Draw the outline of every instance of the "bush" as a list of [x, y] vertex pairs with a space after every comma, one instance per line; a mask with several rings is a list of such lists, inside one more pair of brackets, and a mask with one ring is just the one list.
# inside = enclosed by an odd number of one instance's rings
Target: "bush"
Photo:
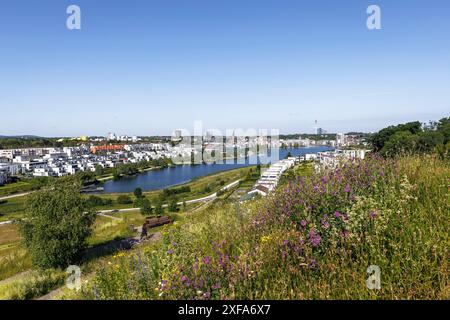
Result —
[[202, 191], [204, 193], [210, 193], [212, 192], [212, 188], [211, 185], [208, 185], [204, 187]]
[[131, 198], [129, 196], [125, 195], [122, 195], [118, 196], [116, 201], [117, 201], [118, 204], [132, 204], [133, 202]]
[[86, 200], [87, 205], [91, 207], [112, 206], [113, 202], [111, 199], [104, 199], [100, 197], [92, 195]]
[[188, 186], [184, 186], [182, 187], [170, 189], [164, 189], [163, 191], [163, 195], [164, 197], [168, 197], [179, 194], [184, 193], [186, 193], [191, 192], [191, 188]]

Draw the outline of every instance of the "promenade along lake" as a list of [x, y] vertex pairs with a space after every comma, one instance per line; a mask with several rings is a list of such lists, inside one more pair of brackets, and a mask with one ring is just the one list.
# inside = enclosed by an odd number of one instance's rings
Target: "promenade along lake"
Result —
[[[105, 182], [103, 186], [105, 193], [122, 193], [133, 192], [138, 186], [144, 191], [149, 191], [167, 188], [186, 183], [195, 178], [204, 176], [227, 170], [250, 166], [259, 163], [266, 164], [277, 157], [271, 157], [270, 151], [269, 154], [264, 156], [251, 156], [246, 159], [241, 159], [237, 161], [228, 160], [226, 163], [216, 164], [181, 165], [157, 170], [153, 170], [141, 173], [128, 177], [124, 177], [118, 180], [110, 180]], [[292, 156], [298, 156], [330, 150], [333, 148], [328, 147], [309, 147], [307, 148], [299, 148], [277, 149], [276, 152], [279, 152], [279, 160], [284, 159], [290, 151]]]

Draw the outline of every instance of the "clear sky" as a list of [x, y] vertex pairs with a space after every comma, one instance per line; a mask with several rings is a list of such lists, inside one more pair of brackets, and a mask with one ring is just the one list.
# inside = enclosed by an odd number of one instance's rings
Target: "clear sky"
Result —
[[[283, 133], [312, 132], [315, 120], [330, 132], [344, 132], [353, 130], [372, 131], [391, 124], [414, 120], [428, 121], [450, 116], [450, 0], [328, 0], [69, 0], [5, 0], [0, 2], [0, 135], [32, 134], [48, 136], [105, 135], [110, 131], [118, 134], [141, 135], [170, 134], [174, 128], [192, 129], [194, 120], [202, 120], [205, 128], [277, 128]], [[82, 30], [66, 29], [66, 7], [71, 4], [79, 5], [82, 13]], [[366, 26], [367, 8], [371, 4], [380, 5], [382, 12], [382, 30], [368, 30]]]

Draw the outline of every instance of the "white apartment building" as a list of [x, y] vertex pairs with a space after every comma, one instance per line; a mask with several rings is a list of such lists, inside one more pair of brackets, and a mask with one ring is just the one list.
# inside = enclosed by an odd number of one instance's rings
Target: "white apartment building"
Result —
[[2, 162], [1, 164], [0, 162], [0, 170], [7, 172], [7, 174], [11, 176], [15, 176], [21, 173], [22, 169], [21, 165], [16, 163], [6, 163]]
[[294, 157], [290, 157], [280, 161], [270, 166], [268, 169], [264, 170], [260, 178], [255, 185], [255, 187], [247, 194], [252, 194], [257, 193], [263, 196], [265, 196], [275, 189], [278, 184], [279, 180], [284, 172], [290, 168], [292, 168], [298, 160]]
[[6, 172], [7, 171], [4, 171], [0, 169], [0, 185], [4, 185], [7, 182], [8, 176]]
[[41, 168], [35, 168], [33, 174], [33, 176], [38, 177], [49, 177], [54, 175], [53, 170], [49, 167], [43, 167]]

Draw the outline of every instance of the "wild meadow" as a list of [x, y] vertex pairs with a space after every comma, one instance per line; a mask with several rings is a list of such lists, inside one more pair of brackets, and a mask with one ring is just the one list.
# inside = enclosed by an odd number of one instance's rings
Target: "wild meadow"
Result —
[[[450, 204], [450, 162], [431, 155], [401, 157], [387, 160], [375, 155], [363, 160], [346, 161], [336, 170], [323, 171], [291, 179], [269, 197], [240, 204], [220, 201], [203, 211], [188, 216], [183, 222], [162, 228], [162, 240], [129, 253], [116, 254], [77, 295], [69, 298], [92, 299], [450, 299], [448, 260]], [[380, 266], [381, 274], [381, 290], [371, 290], [366, 286], [367, 268], [372, 265]]]

